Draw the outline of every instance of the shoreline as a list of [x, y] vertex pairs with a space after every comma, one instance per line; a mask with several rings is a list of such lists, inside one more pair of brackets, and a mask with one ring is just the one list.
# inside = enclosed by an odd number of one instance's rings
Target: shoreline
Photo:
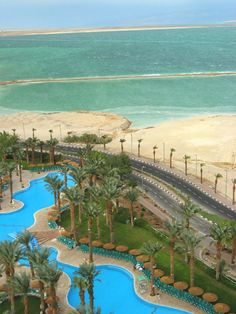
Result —
[[42, 84], [51, 83], [63, 83], [67, 82], [88, 81], [102, 81], [123, 80], [127, 80], [150, 79], [167, 79], [193, 77], [213, 77], [232, 76], [236, 76], [236, 71], [224, 71], [220, 72], [200, 72], [184, 73], [150, 74], [123, 75], [105, 76], [78, 77], [58, 78], [53, 78], [31, 79], [23, 79], [7, 81], [0, 81], [0, 86], [17, 85]]
[[86, 28], [82, 28], [60, 29], [39, 29], [33, 30], [35, 29], [29, 30], [0, 30], [0, 36], [19, 36], [42, 35], [48, 35], [63, 34], [86, 33], [106, 32], [129, 31], [134, 31], [157, 30], [165, 30], [188, 29], [193, 29], [216, 28], [223, 28], [228, 27], [226, 28], [236, 27], [236, 23], [227, 23], [223, 24], [217, 24], [195, 25], [162, 25], [138, 26], [134, 26], [112, 27], [108, 27]]

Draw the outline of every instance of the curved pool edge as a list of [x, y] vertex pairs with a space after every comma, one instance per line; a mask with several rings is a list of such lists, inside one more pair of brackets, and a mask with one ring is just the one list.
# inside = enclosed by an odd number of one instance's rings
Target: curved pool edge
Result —
[[[166, 308], [174, 310], [178, 310], [183, 312], [179, 314], [193, 314], [193, 313], [186, 310], [178, 307], [176, 308], [166, 305], [158, 303], [154, 303], [148, 300], [147, 300], [142, 296], [141, 296], [136, 288], [136, 278], [134, 274], [128, 269], [126, 267], [111, 263], [99, 263], [94, 265], [97, 267], [104, 267], [108, 266], [112, 268], [117, 269], [127, 274], [131, 277], [131, 279], [133, 282], [133, 289], [137, 298], [138, 298], [144, 302], [156, 307], [158, 306], [159, 307]], [[79, 268], [79, 266], [74, 264], [68, 263], [66, 263], [60, 260], [61, 250], [57, 247], [52, 244], [48, 245], [44, 245], [56, 251], [56, 261], [62, 265], [66, 265], [68, 267], [72, 267]], [[76, 310], [76, 308], [71, 305], [68, 298], [71, 288], [72, 281], [71, 280], [70, 276], [62, 270], [65, 275], [66, 275], [69, 280], [70, 284], [69, 288], [68, 288], [66, 296], [65, 295], [67, 305], [71, 308]]]

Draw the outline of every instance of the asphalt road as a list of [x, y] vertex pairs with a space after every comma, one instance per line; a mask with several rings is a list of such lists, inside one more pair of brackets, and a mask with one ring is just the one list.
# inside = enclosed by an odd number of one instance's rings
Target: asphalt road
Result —
[[[236, 220], [236, 213], [231, 208], [224, 204], [219, 202], [218, 200], [213, 198], [203, 190], [198, 188], [198, 187], [186, 179], [178, 175], [173, 172], [162, 167], [156, 164], [148, 163], [144, 161], [133, 158], [131, 160], [132, 168], [136, 170], [143, 171], [152, 175], [160, 179], [176, 188], [188, 196], [195, 202], [203, 208], [205, 208], [218, 215], [219, 215], [225, 219], [232, 220]], [[62, 148], [74, 152], [78, 151], [80, 149], [77, 147], [69, 146], [59, 146]], [[111, 155], [112, 153], [106, 152], [107, 155]], [[75, 157], [71, 157], [75, 160], [79, 160]]]
[[[171, 214], [175, 219], [182, 222], [184, 218], [182, 214], [183, 210], [179, 201], [164, 190], [157, 184], [155, 182], [144, 177], [138, 176], [136, 174], [132, 174], [132, 176], [136, 181], [139, 187], [147, 192], [157, 204]], [[196, 216], [190, 219], [190, 225], [195, 229], [206, 235], [210, 233], [211, 224], [207, 221], [200, 217]]]

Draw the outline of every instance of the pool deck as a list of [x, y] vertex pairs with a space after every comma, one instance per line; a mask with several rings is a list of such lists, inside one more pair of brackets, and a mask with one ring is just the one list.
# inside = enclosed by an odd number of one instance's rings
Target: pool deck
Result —
[[[160, 300], [157, 300], [157, 297], [150, 297], [148, 288], [147, 292], [141, 295], [139, 291], [138, 283], [135, 279], [135, 289], [138, 295], [145, 300], [157, 304], [177, 308], [188, 311], [194, 314], [204, 314], [204, 312], [186, 302], [179, 300], [164, 293], [160, 292]], [[70, 250], [60, 243], [55, 239], [48, 241], [43, 245], [50, 247], [53, 247], [58, 250], [58, 260], [63, 263], [78, 266], [85, 260], [88, 258], [88, 254], [80, 251], [76, 249]], [[57, 289], [57, 294], [60, 300], [61, 313], [65, 314], [71, 311], [71, 308], [67, 300], [67, 292], [71, 283], [67, 275], [63, 273], [59, 281]], [[141, 274], [138, 270], [134, 270], [132, 264], [127, 262], [97, 255], [94, 255], [94, 261], [96, 265], [113, 264], [126, 268], [136, 277]], [[50, 231], [47, 221], [47, 208], [40, 210], [35, 214], [35, 224], [29, 229], [31, 232]], [[17, 210], [23, 205], [19, 202], [14, 201], [14, 204], [10, 204], [9, 192], [8, 189], [5, 193], [4, 200], [2, 203], [2, 212], [9, 212]], [[28, 171], [24, 171], [23, 176], [23, 183], [25, 188], [29, 185], [29, 181], [47, 175], [44, 173], [42, 174], [32, 173]], [[13, 182], [14, 191], [18, 191], [22, 189], [21, 183], [19, 182], [19, 178], [14, 175], [13, 178]]]

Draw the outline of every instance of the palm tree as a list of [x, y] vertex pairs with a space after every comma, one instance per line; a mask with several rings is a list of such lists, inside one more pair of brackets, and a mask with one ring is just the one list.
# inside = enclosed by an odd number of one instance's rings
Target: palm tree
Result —
[[188, 171], [188, 159], [190, 159], [190, 156], [186, 155], [184, 155], [183, 159], [184, 157], [185, 169], [185, 174], [187, 177]]
[[167, 230], [169, 242], [170, 261], [170, 275], [174, 280], [174, 259], [175, 245], [181, 234], [181, 232], [183, 228], [182, 224], [179, 223], [175, 221], [171, 222], [166, 222], [165, 225], [166, 230]]
[[6, 164], [6, 168], [9, 175], [9, 179], [10, 195], [10, 203], [14, 202], [13, 201], [13, 185], [12, 174], [15, 169], [16, 166], [15, 162], [11, 161], [7, 163]]
[[19, 168], [19, 181], [22, 182], [22, 161], [24, 158], [24, 154], [22, 150], [18, 150], [16, 154], [17, 167]]
[[13, 291], [15, 291], [15, 293], [18, 293], [23, 295], [24, 313], [25, 314], [29, 314], [29, 300], [28, 295], [30, 287], [30, 275], [28, 274], [24, 271], [14, 275], [9, 281], [9, 283]]
[[181, 238], [184, 250], [188, 257], [189, 264], [190, 278], [190, 287], [192, 287], [194, 286], [195, 260], [195, 250], [199, 245], [203, 237], [197, 236], [194, 232], [194, 231], [187, 229], [185, 229], [181, 234]]
[[67, 165], [69, 164], [64, 164], [63, 163], [62, 168], [61, 170], [64, 175], [64, 184], [65, 188], [67, 188], [68, 178], [68, 173], [70, 170], [71, 168]]
[[127, 141], [123, 138], [120, 139], [121, 149], [121, 153], [125, 152], [124, 151], [124, 147], [123, 146], [124, 142], [125, 142]]
[[58, 175], [53, 175], [55, 176], [49, 175], [44, 179], [46, 189], [54, 195], [54, 204], [56, 208], [57, 204], [57, 190], [58, 188], [57, 183], [59, 178]]
[[150, 295], [153, 296], [155, 295], [154, 276], [155, 262], [155, 260], [156, 254], [163, 248], [162, 244], [161, 244], [158, 242], [155, 243], [151, 242], [147, 242], [145, 243], [144, 243], [140, 250], [141, 254], [143, 254], [148, 255], [150, 259], [151, 267], [150, 287]]
[[[15, 241], [12, 242], [8, 241], [4, 241], [0, 242], [0, 264], [3, 268], [8, 282], [14, 275], [15, 273], [15, 267], [17, 263], [22, 257], [22, 253], [21, 249], [19, 245], [20, 244]], [[10, 289], [9, 292], [10, 301], [11, 305], [11, 313], [14, 314], [15, 312], [15, 301], [14, 297], [15, 297], [14, 293], [14, 289]]]
[[101, 273], [95, 267], [93, 263], [89, 263], [85, 262], [82, 265], [81, 263], [79, 270], [74, 273], [80, 276], [86, 281], [87, 285], [88, 292], [89, 296], [90, 304], [90, 310], [92, 314], [94, 310], [94, 284], [95, 278]]
[[29, 138], [25, 140], [24, 143], [26, 150], [25, 149], [26, 156], [26, 160], [28, 164], [29, 162], [29, 152], [30, 142], [31, 142], [30, 138]]
[[170, 151], [170, 168], [174, 167], [173, 166], [172, 164], [173, 158], [173, 154], [176, 150], [173, 148], [171, 148]]
[[200, 182], [203, 183], [203, 166], [205, 166], [205, 163], [200, 163]]
[[61, 199], [60, 196], [61, 195], [61, 191], [63, 187], [64, 183], [63, 180], [62, 180], [58, 177], [56, 182], [56, 186], [57, 200], [58, 208], [59, 216], [60, 218]]
[[35, 241], [35, 236], [31, 233], [29, 231], [25, 230], [25, 231], [18, 235], [17, 240], [19, 243], [19, 244], [23, 246], [23, 250], [28, 258], [29, 260], [30, 268], [32, 277], [33, 279], [35, 275], [34, 270], [33, 263], [30, 261], [29, 256], [30, 255], [32, 251], [32, 247], [31, 244], [34, 239]]
[[35, 164], [35, 149], [38, 144], [39, 140], [35, 137], [33, 138], [29, 138], [28, 140], [28, 144], [31, 148], [31, 150], [32, 156], [31, 154], [32, 159], [32, 163]]
[[[39, 249], [34, 249], [29, 252], [28, 255], [29, 262], [30, 262], [33, 264], [35, 268], [37, 267], [41, 267], [41, 265], [47, 265], [48, 263], [48, 259], [50, 255], [50, 251], [49, 248], [42, 247]], [[41, 303], [40, 306], [40, 310], [44, 313], [45, 306], [44, 293], [44, 282], [41, 280], [39, 280], [40, 285], [39, 286]]]
[[138, 194], [136, 190], [132, 189], [131, 189], [126, 193], [125, 197], [129, 202], [130, 219], [131, 225], [133, 228], [134, 226], [134, 204], [137, 200], [138, 198]]
[[92, 263], [93, 263], [93, 260], [92, 235], [93, 221], [95, 217], [96, 219], [97, 211], [97, 203], [93, 201], [88, 201], [84, 203], [84, 209], [85, 213], [88, 218], [88, 230], [89, 248], [89, 262]]
[[210, 235], [216, 242], [216, 280], [219, 280], [220, 276], [220, 272], [221, 256], [222, 250], [224, 246], [225, 241], [227, 240], [230, 234], [230, 228], [228, 227], [230, 226], [217, 224], [213, 224], [210, 231]]
[[56, 161], [55, 160], [55, 148], [58, 143], [59, 143], [57, 139], [55, 138], [49, 138], [51, 139], [46, 142], [49, 147], [49, 161], [52, 165], [52, 162], [54, 165]]
[[188, 230], [190, 226], [190, 219], [200, 211], [200, 208], [189, 199], [191, 198], [187, 198], [184, 205], [182, 206], [181, 206], [183, 210], [183, 214], [185, 219], [185, 226]]
[[51, 128], [49, 131], [50, 136], [50, 140], [52, 140], [52, 138], [53, 130]]
[[140, 153], [141, 143], [143, 140], [144, 139], [138, 139], [138, 157], [140, 157]]
[[[76, 208], [82, 200], [81, 197], [81, 192], [78, 188], [74, 187], [70, 187], [72, 188], [66, 189], [64, 191], [65, 195], [65, 199], [69, 201], [70, 205], [70, 212], [71, 228], [71, 232], [73, 235], [76, 242], [77, 242], [76, 222], [75, 218], [75, 214]], [[81, 223], [81, 213], [79, 213], [79, 223]]]
[[56, 286], [62, 274], [62, 271], [58, 269], [57, 264], [55, 263], [51, 263], [49, 264], [39, 265], [36, 269], [36, 275], [39, 279], [39, 280], [43, 281], [45, 285], [49, 287], [49, 295], [52, 299], [53, 301], [51, 305], [54, 314], [55, 313], [56, 314], [58, 310], [57, 300], [56, 291]]
[[41, 140], [39, 140], [38, 145], [40, 149], [40, 162], [42, 165], [43, 161], [43, 147], [45, 144], [45, 142]]
[[223, 176], [219, 173], [218, 172], [215, 176], [215, 181], [214, 190], [216, 194], [217, 192], [218, 179], [222, 178]]
[[235, 202], [235, 198], [236, 184], [236, 178], [232, 180], [233, 186], [233, 192], [232, 203], [234, 206]]
[[74, 276], [73, 281], [73, 287], [78, 288], [79, 290], [80, 304], [83, 306], [85, 306], [85, 292], [87, 288], [87, 282], [84, 278], [76, 276]]
[[158, 146], [156, 145], [154, 146], [153, 147], [153, 158], [154, 164], [156, 161], [156, 151], [158, 148]]
[[7, 172], [6, 165], [6, 163], [4, 162], [0, 162], [0, 198], [4, 197], [3, 196], [3, 179]]
[[79, 187], [81, 190], [83, 187], [83, 181], [85, 180], [86, 176], [86, 172], [84, 168], [77, 168], [73, 167], [70, 172], [70, 175], [75, 183], [77, 187]]
[[35, 133], [36, 129], [34, 128], [32, 128], [32, 136], [33, 140], [35, 137]]
[[110, 242], [112, 243], [114, 242], [113, 227], [113, 207], [116, 206], [116, 201], [120, 195], [123, 188], [124, 187], [120, 185], [120, 181], [116, 179], [111, 177], [112, 178], [108, 178], [104, 181], [103, 190], [103, 197], [106, 203], [106, 221], [109, 226], [110, 232]]
[[106, 135], [102, 135], [100, 139], [101, 139], [101, 142], [103, 145], [104, 150], [106, 150], [106, 144], [110, 142], [111, 140], [111, 138], [110, 137]]
[[231, 260], [231, 264], [234, 264], [235, 263], [236, 251], [236, 222], [234, 221], [232, 221], [229, 226], [229, 237], [232, 242], [232, 251]]

